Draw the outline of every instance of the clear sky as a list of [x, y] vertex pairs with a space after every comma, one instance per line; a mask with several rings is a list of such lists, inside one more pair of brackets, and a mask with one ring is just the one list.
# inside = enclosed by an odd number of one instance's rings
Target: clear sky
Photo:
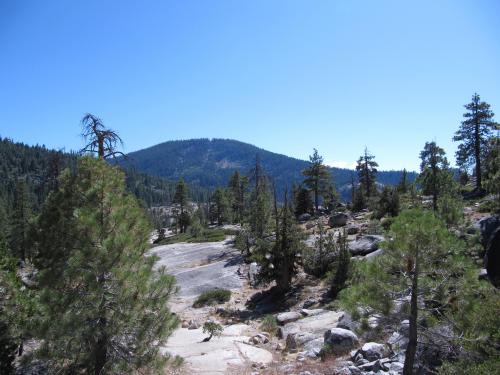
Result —
[[132, 151], [172, 139], [205, 138], [234, 138], [273, 151], [304, 159], [316, 148], [330, 164], [351, 165], [367, 145], [383, 169], [418, 168], [418, 154], [426, 141], [434, 140], [446, 149], [451, 160], [457, 146], [450, 141], [461, 119], [463, 106], [476, 90], [500, 116], [500, 0], [421, 0], [417, 1], [355, 0], [303, 1], [252, 0], [106, 1], [102, 0], [38, 1], [0, 0], [0, 135], [31, 144], [37, 143], [56, 148], [77, 149], [81, 146], [79, 120], [87, 112], [100, 116], [108, 126], [118, 131], [125, 141], [126, 151]]

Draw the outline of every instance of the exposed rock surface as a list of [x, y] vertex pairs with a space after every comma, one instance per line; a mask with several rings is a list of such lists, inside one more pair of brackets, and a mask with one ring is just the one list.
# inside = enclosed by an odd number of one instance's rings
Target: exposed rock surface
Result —
[[366, 255], [375, 251], [378, 250], [380, 242], [384, 241], [384, 237], [380, 235], [366, 235], [356, 241], [349, 243], [349, 249], [352, 255], [356, 256], [357, 255]]
[[249, 363], [254, 363], [269, 364], [273, 359], [272, 353], [264, 349], [247, 344], [250, 338], [244, 334], [249, 328], [249, 326], [241, 324], [230, 326], [225, 328], [221, 337], [214, 338], [208, 342], [203, 342], [207, 335], [202, 332], [202, 329], [191, 330], [183, 329], [176, 330], [168, 341], [167, 346], [163, 349], [173, 355], [178, 355], [183, 357], [186, 361], [192, 374], [201, 374], [218, 375], [227, 373], [230, 366], [242, 366]]
[[216, 288], [233, 289], [240, 289], [243, 284], [241, 279], [237, 273], [239, 266], [242, 261], [239, 251], [235, 249], [230, 241], [225, 241], [221, 242], [197, 243], [180, 243], [155, 247], [151, 252], [159, 257], [156, 267], [166, 266], [169, 273], [175, 276], [180, 289], [180, 296], [185, 297], [196, 296], [207, 290]]

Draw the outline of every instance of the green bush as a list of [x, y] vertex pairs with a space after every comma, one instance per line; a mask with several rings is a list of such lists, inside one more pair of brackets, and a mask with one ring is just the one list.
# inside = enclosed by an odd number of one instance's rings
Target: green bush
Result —
[[213, 290], [208, 290], [204, 292], [200, 295], [198, 297], [194, 302], [193, 307], [198, 308], [205, 306], [225, 303], [229, 301], [231, 297], [231, 291], [226, 289], [211, 289]]
[[260, 329], [265, 332], [267, 332], [273, 335], [276, 335], [278, 330], [278, 324], [277, 320], [275, 316], [271, 314], [269, 314], [264, 317], [260, 325]]

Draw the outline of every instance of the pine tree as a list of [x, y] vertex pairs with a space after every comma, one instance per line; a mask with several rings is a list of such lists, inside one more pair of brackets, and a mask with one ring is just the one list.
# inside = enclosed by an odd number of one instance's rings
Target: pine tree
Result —
[[364, 194], [366, 198], [370, 198], [372, 196], [376, 194], [376, 177], [378, 164], [374, 160], [374, 156], [369, 153], [367, 148], [365, 147], [364, 154], [358, 159], [356, 169], [358, 173], [358, 179], [360, 183], [360, 189], [364, 190]]
[[324, 195], [330, 185], [332, 185], [330, 172], [329, 172], [327, 167], [323, 163], [323, 158], [321, 157], [316, 149], [314, 149], [314, 153], [309, 157], [310, 161], [310, 167], [304, 170], [303, 175], [307, 178], [303, 181], [311, 190], [313, 194], [314, 198], [314, 204], [315, 210], [317, 213], [319, 206], [319, 201], [320, 197]]
[[275, 198], [276, 236], [276, 240], [270, 247], [262, 244], [259, 249], [258, 260], [261, 266], [260, 276], [262, 280], [268, 282], [275, 281], [279, 293], [283, 294], [290, 290], [292, 283], [292, 279], [296, 272], [297, 263], [303, 247], [301, 239], [300, 231], [296, 225], [288, 200], [288, 195], [285, 191], [284, 204], [279, 210]]
[[399, 192], [403, 194], [407, 193], [409, 184], [407, 176], [407, 170], [405, 169], [403, 169], [400, 181], [399, 182], [397, 188]]
[[433, 208], [436, 212], [438, 208], [438, 199], [442, 192], [444, 192], [449, 185], [452, 178], [448, 162], [443, 149], [437, 146], [435, 142], [427, 142], [420, 154], [421, 162], [421, 173], [418, 178], [418, 182], [422, 185], [424, 194], [428, 195], [432, 195], [433, 201]]
[[6, 303], [11, 298], [7, 296], [9, 287], [7, 279], [9, 270], [5, 269], [10, 261], [6, 245], [1, 234], [0, 235], [0, 374], [10, 375], [15, 373], [14, 363], [15, 357], [15, 353], [17, 346], [7, 319], [9, 313], [5, 311], [6, 307]]
[[313, 202], [311, 198], [311, 195], [309, 190], [302, 186], [298, 186], [295, 190], [294, 196], [295, 198], [294, 208], [295, 210], [295, 214], [297, 217], [303, 214], [308, 213], [313, 213]]
[[230, 218], [230, 203], [229, 199], [225, 190], [219, 187], [215, 191], [212, 198], [213, 205], [212, 209], [213, 211], [213, 215], [219, 226], [223, 225], [226, 220], [227, 222]]
[[[495, 136], [490, 139], [490, 143], [486, 159], [485, 178], [485, 186], [488, 192], [495, 195], [497, 199], [497, 205], [496, 209], [500, 212], [500, 136]], [[500, 124], [496, 126], [500, 131]]]
[[248, 177], [240, 175], [239, 171], [235, 171], [231, 177], [229, 183], [229, 188], [231, 193], [232, 203], [232, 209], [234, 216], [234, 222], [238, 223], [242, 223], [244, 215], [246, 200], [245, 202], [245, 197], [246, 191], [248, 184]]
[[334, 265], [334, 275], [332, 279], [330, 288], [329, 293], [335, 299], [339, 293], [345, 288], [349, 277], [351, 257], [351, 254], [348, 247], [347, 238], [345, 231], [343, 233], [339, 233], [339, 237], [337, 241], [335, 258]]
[[[403, 375], [412, 375], [415, 362], [418, 341], [426, 336], [421, 335], [427, 326], [418, 323], [426, 320], [428, 329], [435, 316], [442, 316], [447, 313], [448, 303], [455, 298], [456, 288], [464, 276], [470, 272], [471, 264], [462, 257], [462, 245], [448, 230], [442, 221], [437, 218], [432, 211], [414, 210], [403, 211], [395, 220], [390, 229], [388, 236], [391, 240], [384, 243], [384, 254], [370, 261], [358, 263], [351, 287], [340, 294], [343, 305], [351, 310], [359, 308], [370, 308], [398, 321], [409, 318], [409, 342], [406, 350]], [[393, 305], [395, 296], [409, 302], [407, 308], [395, 310]], [[425, 305], [420, 301], [426, 301]]]
[[24, 261], [29, 254], [28, 251], [29, 246], [28, 242], [29, 226], [29, 220], [31, 215], [31, 211], [29, 207], [29, 200], [27, 188], [25, 180], [19, 179], [16, 185], [12, 215], [10, 221], [9, 243], [9, 247], [13, 255], [14, 256]]
[[[136, 200], [125, 191], [124, 174], [101, 159], [83, 158], [79, 163], [78, 173], [74, 181], [65, 173], [60, 182], [61, 194], [47, 204], [64, 203], [64, 195], [69, 189], [73, 189], [78, 200], [71, 199], [61, 216], [66, 220], [70, 211], [74, 221], [64, 228], [52, 228], [61, 235], [76, 238], [72, 248], [65, 248], [69, 241], [60, 241], [62, 249], [54, 245], [54, 258], [62, 254], [66, 259], [63, 266], [56, 260], [44, 262], [46, 268], [40, 270], [41, 303], [43, 311], [38, 329], [42, 343], [38, 356], [51, 360], [51, 368], [62, 373], [83, 373], [95, 375], [125, 373], [147, 368], [160, 372], [167, 358], [160, 351], [166, 339], [179, 322], [167, 306], [169, 297], [176, 291], [174, 278], [166, 273], [164, 268], [154, 271], [156, 257], [146, 255], [150, 230], [147, 218]], [[42, 212], [37, 223], [47, 223], [51, 219], [43, 217], [50, 214], [48, 209]], [[38, 232], [38, 243], [47, 243], [45, 230]], [[51, 272], [57, 277], [47, 277]]]
[[182, 178], [178, 182], [176, 186], [174, 198], [173, 203], [178, 204], [180, 208], [179, 214], [177, 218], [177, 223], [180, 228], [181, 233], [185, 233], [189, 222], [188, 217], [189, 215], [186, 216], [186, 207], [188, 203], [188, 189], [186, 184]]
[[475, 165], [476, 189], [478, 192], [482, 191], [482, 181], [483, 163], [488, 147], [488, 141], [495, 126], [493, 121], [494, 113], [490, 110], [490, 106], [487, 102], [482, 102], [479, 95], [476, 92], [472, 97], [472, 101], [464, 106], [467, 111], [463, 116], [465, 119], [453, 138], [454, 141], [461, 142], [456, 153], [457, 165], [464, 169], [468, 169], [471, 165]]
[[251, 196], [251, 203], [249, 215], [249, 222], [252, 235], [257, 239], [262, 239], [269, 228], [269, 223], [271, 216], [271, 206], [268, 180], [262, 167], [260, 162], [260, 158], [257, 154], [254, 170], [252, 172], [251, 181], [253, 182], [254, 186]]

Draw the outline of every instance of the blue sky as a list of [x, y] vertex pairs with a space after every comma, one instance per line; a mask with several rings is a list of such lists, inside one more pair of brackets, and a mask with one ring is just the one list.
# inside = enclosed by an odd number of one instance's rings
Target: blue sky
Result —
[[383, 169], [419, 168], [418, 154], [426, 141], [434, 140], [447, 150], [451, 160], [457, 145], [450, 141], [461, 119], [464, 105], [476, 91], [500, 114], [500, 0], [339, 1], [280, 1], [268, 0], [240, 1], [193, 0], [173, 1], [101, 1], [34, 1], [0, 0], [0, 135], [31, 144], [37, 143], [56, 148], [77, 149], [81, 146], [79, 120], [87, 111], [100, 116], [107, 126], [119, 131], [128, 152], [172, 139], [207, 138], [234, 138], [277, 152], [304, 159], [316, 148], [330, 164], [351, 165], [367, 145]]

